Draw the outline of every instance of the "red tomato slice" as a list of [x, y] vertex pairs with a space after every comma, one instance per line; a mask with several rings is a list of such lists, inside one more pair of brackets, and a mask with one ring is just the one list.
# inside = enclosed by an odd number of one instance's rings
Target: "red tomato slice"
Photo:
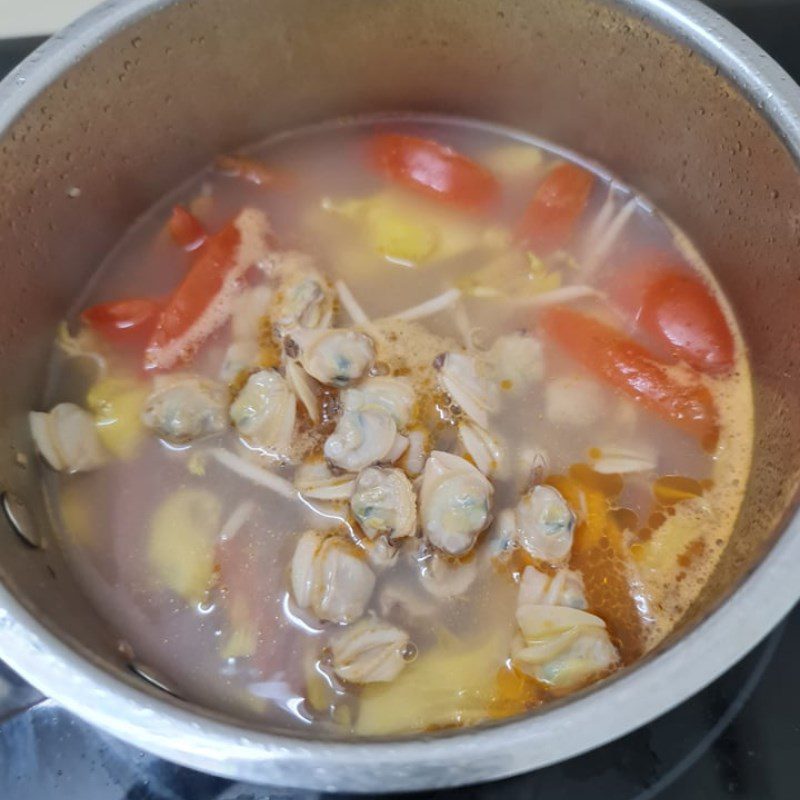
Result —
[[681, 270], [666, 270], [656, 272], [644, 293], [637, 317], [640, 328], [671, 351], [677, 357], [683, 359], [696, 369], [711, 374], [721, 374], [730, 370], [734, 363], [734, 340], [722, 310], [710, 290], [697, 278]]
[[81, 319], [83, 323], [95, 330], [105, 338], [116, 343], [143, 343], [151, 333], [162, 304], [155, 300], [147, 298], [133, 298], [100, 304], [88, 308], [81, 313]]
[[654, 358], [649, 351], [620, 331], [593, 318], [563, 307], [553, 307], [542, 313], [541, 322], [545, 334], [593, 375], [637, 401], [645, 408], [697, 438], [707, 448], [714, 448], [718, 439], [717, 414], [713, 398], [707, 387], [698, 382], [689, 384], [679, 383], [669, 372], [665, 365]]
[[371, 153], [375, 166], [386, 178], [439, 201], [467, 210], [481, 210], [491, 204], [499, 195], [499, 185], [496, 179], [487, 169], [463, 155], [434, 141], [413, 136], [397, 134], [378, 134], [370, 142]]
[[620, 309], [631, 316], [635, 327], [647, 337], [653, 348], [666, 357], [681, 359], [700, 371], [710, 374], [721, 374], [730, 370], [734, 363], [734, 339], [722, 310], [712, 292], [698, 276], [692, 274], [687, 266], [674, 255], [658, 250], [647, 250], [637, 254], [633, 262], [617, 271], [609, 288], [609, 294]]
[[170, 233], [175, 243], [189, 251], [195, 250], [203, 244], [207, 236], [204, 227], [194, 215], [182, 206], [176, 205], [173, 209], [168, 225]]
[[202, 330], [192, 331], [193, 327], [210, 308], [222, 290], [229, 273], [236, 265], [236, 255], [241, 239], [240, 232], [235, 223], [231, 221], [220, 231], [208, 238], [205, 244], [198, 252], [190, 269], [167, 303], [159, 317], [145, 352], [145, 369], [168, 368], [178, 361], [190, 357], [203, 339], [216, 329], [220, 321], [210, 318]]
[[518, 226], [517, 234], [521, 241], [538, 255], [546, 255], [567, 244], [580, 217], [585, 209], [595, 179], [592, 173], [574, 164], [565, 162], [557, 165], [551, 170], [539, 185]]

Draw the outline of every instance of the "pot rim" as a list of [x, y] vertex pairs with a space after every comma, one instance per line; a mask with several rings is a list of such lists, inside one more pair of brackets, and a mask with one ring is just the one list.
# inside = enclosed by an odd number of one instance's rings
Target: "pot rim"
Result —
[[[794, 515], [762, 561], [731, 595], [701, 623], [660, 653], [588, 692], [592, 702], [579, 698], [538, 713], [485, 728], [466, 729], [437, 737], [423, 736], [405, 740], [340, 742], [306, 739], [251, 730], [181, 706], [181, 702], [114, 676], [37, 620], [6, 586], [0, 584], [0, 654], [13, 670], [70, 711], [114, 735], [144, 749], [193, 768], [233, 778], [313, 789], [375, 792], [449, 786], [515, 774], [567, 759], [617, 738], [659, 716], [706, 686], [757, 644], [790, 611], [800, 595], [795, 578], [800, 559], [800, 516]], [[694, 0], [609, 0], [610, 4], [667, 32], [715, 64], [770, 123], [796, 161], [800, 162], [800, 89], [771, 58], [729, 22]], [[146, 15], [181, 0], [110, 0], [50, 39], [0, 83], [0, 130], [5, 130], [40, 92], [100, 43]]]

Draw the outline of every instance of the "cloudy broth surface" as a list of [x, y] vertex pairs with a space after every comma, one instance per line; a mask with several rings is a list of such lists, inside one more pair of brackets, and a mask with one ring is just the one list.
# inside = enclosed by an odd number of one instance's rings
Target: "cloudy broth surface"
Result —
[[[730, 536], [747, 479], [752, 439], [752, 403], [747, 355], [734, 318], [712, 275], [688, 242], [648, 201], [573, 153], [490, 126], [446, 118], [401, 117], [338, 122], [281, 136], [205, 170], [145, 215], [107, 258], [57, 341], [44, 408], [71, 402], [90, 413], [102, 455], [91, 469], [63, 463], [47, 471], [46, 490], [63, 546], [87, 594], [140, 661], [158, 671], [179, 695], [280, 730], [316, 726], [321, 735], [381, 735], [465, 725], [524, 712], [635, 661], [669, 633], [709, 576]], [[377, 424], [393, 426], [393, 449], [352, 468], [333, 463], [329, 443], [349, 411], [345, 391], [362, 391], [372, 379], [398, 378], [413, 395], [409, 410], [397, 417], [378, 412]], [[229, 257], [219, 237], [237, 219], [240, 274], [221, 288], [203, 320], [207, 330], [169, 362], [171, 341], [152, 332], [182, 280], [219, 245], [215, 272]], [[372, 529], [375, 494], [360, 506], [347, 496], [369, 468], [402, 483], [414, 505], [410, 531]], [[311, 364], [311, 350], [328, 327], [364, 335], [369, 358], [357, 376], [351, 359], [326, 383]], [[174, 433], [183, 408], [153, 408], [153, 394], [179, 376], [208, 379], [187, 389], [216, 398], [223, 411], [201, 410], [194, 434]], [[280, 422], [251, 432], [265, 408], [248, 406], [244, 392], [265, 371], [283, 400], [291, 441], [278, 446]], [[297, 274], [317, 276], [330, 316], [280, 322]], [[127, 328], [81, 312], [123, 298], [155, 298], [153, 320]], [[725, 330], [669, 325], [677, 291], [679, 309], [714, 309]], [[211, 238], [194, 243], [167, 225], [177, 203], [189, 211]], [[454, 454], [459, 462], [441, 461], [461, 482], [452, 497], [434, 479], [430, 451]], [[324, 472], [328, 494], [301, 478], [304, 463]], [[291, 375], [310, 389], [313, 411], [294, 392]], [[418, 142], [434, 141], [460, 154], [458, 163]], [[440, 164], [463, 172], [442, 191]], [[305, 560], [297, 545], [308, 531], [317, 532]], [[363, 582], [363, 596], [338, 601]]]

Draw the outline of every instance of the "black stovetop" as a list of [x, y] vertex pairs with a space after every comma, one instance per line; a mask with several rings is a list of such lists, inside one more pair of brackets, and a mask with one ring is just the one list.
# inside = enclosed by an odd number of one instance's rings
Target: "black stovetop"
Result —
[[[663, 717], [602, 748], [554, 766], [511, 779], [456, 790], [422, 793], [415, 797], [442, 800], [635, 800], [797, 800], [800, 796], [800, 689], [797, 678], [800, 655], [800, 606], [765, 642], [715, 683]], [[323, 797], [318, 793], [266, 788], [233, 782], [173, 765], [122, 743], [84, 723], [30, 689], [0, 665], [0, 800], [259, 800], [309, 800]], [[800, 82], [800, 1], [720, 0], [713, 4], [762, 46]], [[42, 40], [0, 40], [0, 77]]]

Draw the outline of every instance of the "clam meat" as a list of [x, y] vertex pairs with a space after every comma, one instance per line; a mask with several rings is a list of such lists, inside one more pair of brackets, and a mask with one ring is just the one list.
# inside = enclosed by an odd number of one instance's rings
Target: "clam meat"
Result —
[[272, 321], [282, 336], [297, 328], [320, 329], [329, 327], [333, 316], [334, 294], [332, 286], [313, 265], [313, 260], [305, 254], [292, 252], [282, 254], [277, 270], [280, 280], [278, 289], [275, 294], [271, 313]]
[[321, 383], [338, 388], [346, 387], [363, 377], [372, 365], [375, 358], [375, 349], [372, 339], [364, 333], [348, 329], [330, 329], [328, 330], [305, 330], [293, 332], [291, 337], [300, 349], [299, 360], [306, 372]]
[[397, 434], [396, 426], [392, 417], [380, 410], [364, 410], [362, 411], [345, 411], [339, 419], [334, 431], [326, 440], [324, 446], [325, 457], [337, 467], [352, 472], [357, 472], [372, 465], [385, 461], [395, 445]]
[[406, 654], [410, 639], [408, 633], [397, 627], [374, 617], [366, 617], [335, 636], [331, 642], [332, 664], [334, 673], [342, 680], [349, 683], [360, 684], [394, 681], [406, 664]]
[[419, 501], [422, 532], [432, 546], [451, 556], [460, 556], [469, 552], [475, 543], [479, 534], [490, 525], [493, 493], [493, 486], [478, 469], [461, 457], [442, 451], [433, 451], [427, 461], [423, 472]]
[[497, 385], [486, 376], [487, 366], [475, 356], [457, 352], [447, 352], [437, 359], [439, 385], [455, 404], [470, 418], [483, 428], [489, 428], [489, 415], [497, 409], [499, 398]]
[[49, 412], [29, 412], [29, 421], [32, 438], [38, 451], [52, 468], [58, 471], [73, 473], [93, 470], [106, 463], [107, 457], [99, 438], [94, 418], [89, 412], [72, 403], [60, 403]]
[[352, 543], [340, 535], [307, 530], [300, 538], [291, 561], [291, 585], [294, 598], [299, 608], [310, 609], [322, 621], [350, 624], [362, 616], [371, 597], [375, 582], [375, 576], [362, 555]]
[[559, 492], [555, 488], [545, 485], [536, 485], [522, 496], [514, 511], [515, 533], [517, 542], [531, 557], [553, 564], [564, 563], [568, 558], [571, 551], [576, 520], [575, 515]]
[[403, 429], [411, 422], [416, 402], [415, 393], [410, 381], [402, 377], [379, 376], [367, 378], [356, 387], [347, 389], [341, 393], [342, 406], [347, 410], [374, 409], [382, 410], [392, 416], [399, 430]]
[[296, 417], [296, 398], [283, 377], [275, 369], [265, 369], [251, 375], [231, 405], [229, 413], [231, 420], [244, 441], [250, 446], [280, 458], [287, 458], [291, 456]]
[[226, 387], [214, 380], [191, 374], [158, 375], [154, 381], [153, 390], [147, 399], [141, 415], [143, 424], [169, 443], [180, 445], [219, 434], [228, 427], [227, 413], [228, 393]]
[[359, 473], [350, 502], [351, 509], [363, 533], [371, 540], [379, 536], [385, 536], [391, 541], [413, 536], [417, 528], [417, 516], [416, 497], [410, 482], [403, 471], [395, 468], [370, 467]]

